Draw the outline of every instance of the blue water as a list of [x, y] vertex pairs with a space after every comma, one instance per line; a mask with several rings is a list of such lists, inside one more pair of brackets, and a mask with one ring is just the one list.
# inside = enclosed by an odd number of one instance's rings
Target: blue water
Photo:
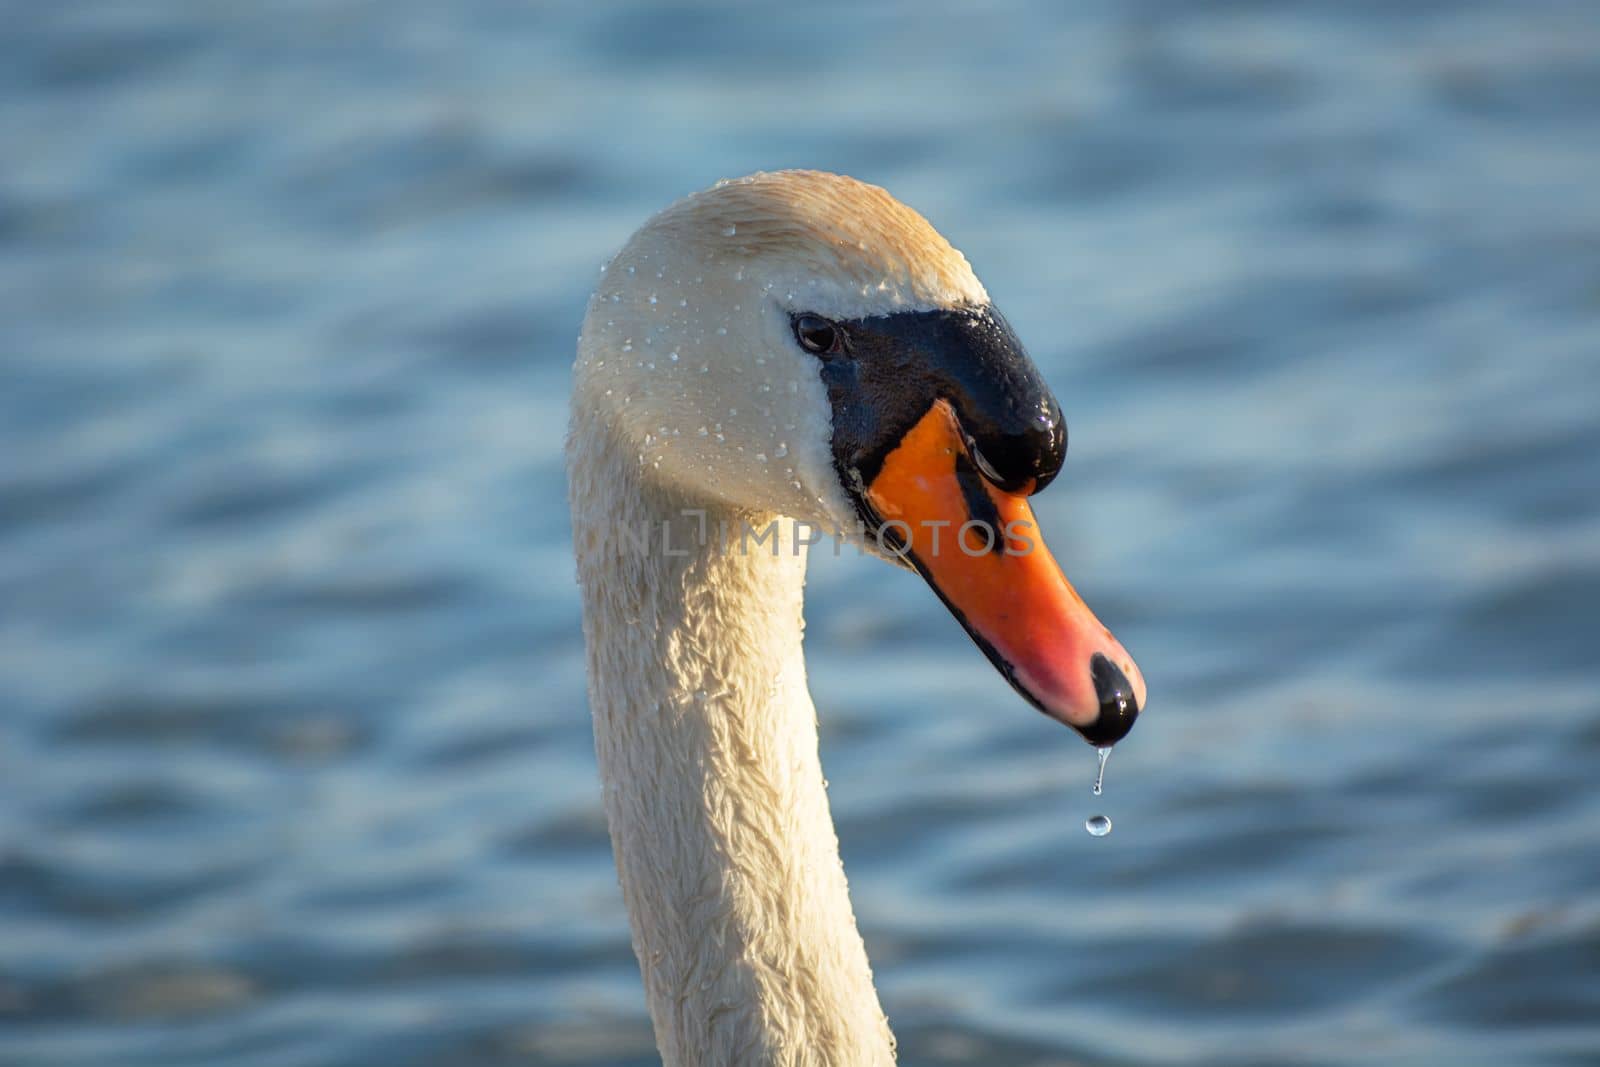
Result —
[[[876, 180], [921, 210], [963, 248], [1059, 393], [1073, 432], [1066, 472], [1037, 503], [1057, 554], [1148, 676], [1153, 703], [1092, 799], [1093, 751], [1021, 704], [914, 576], [851, 555], [812, 563], [808, 655], [846, 866], [885, 1004], [909, 1065], [1567, 1065], [1600, 1063], [1600, 18], [1590, 4], [1027, 4], [758, 7], [323, 1], [299, 4], [0, 4], [0, 919], [0, 1061], [9, 1066], [647, 1064], [656, 1061], [604, 827], [585, 703], [560, 454], [572, 343], [600, 262], [654, 209], [719, 177], [801, 163]], [[1104, 841], [1082, 831], [1096, 810], [1116, 820]]]

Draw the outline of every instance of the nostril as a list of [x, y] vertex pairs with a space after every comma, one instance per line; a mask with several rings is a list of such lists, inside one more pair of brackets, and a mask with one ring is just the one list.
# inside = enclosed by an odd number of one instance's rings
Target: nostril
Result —
[[974, 463], [981, 474], [991, 485], [1004, 486], [1007, 480], [989, 461], [984, 455], [977, 443], [969, 436], [966, 440], [968, 451]]
[[1052, 481], [1061, 468], [1065, 452], [1065, 425], [1056, 417], [1048, 425], [1007, 433], [991, 429], [986, 432], [964, 433], [967, 450], [975, 466], [989, 483], [1007, 493], [1036, 493]]
[[1079, 730], [1086, 740], [1097, 746], [1113, 744], [1125, 737], [1132, 727], [1139, 713], [1138, 701], [1133, 688], [1124, 672], [1100, 652], [1091, 656], [1090, 669], [1100, 707], [1098, 716], [1092, 724]]

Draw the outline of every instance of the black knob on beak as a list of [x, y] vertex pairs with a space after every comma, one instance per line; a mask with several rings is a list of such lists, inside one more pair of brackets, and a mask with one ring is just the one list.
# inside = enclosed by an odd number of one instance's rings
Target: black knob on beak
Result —
[[1100, 707], [1098, 716], [1092, 724], [1078, 730], [1087, 742], [1098, 747], [1111, 745], [1125, 737], [1134, 724], [1140, 710], [1132, 686], [1123, 671], [1101, 653], [1096, 653], [1091, 658], [1090, 669]]
[[960, 312], [949, 312], [955, 355], [944, 369], [947, 380], [941, 392], [955, 407], [981, 472], [990, 483], [1007, 492], [1038, 492], [1051, 482], [1060, 470], [1067, 450], [1067, 428], [1061, 409], [1006, 320], [992, 306]]

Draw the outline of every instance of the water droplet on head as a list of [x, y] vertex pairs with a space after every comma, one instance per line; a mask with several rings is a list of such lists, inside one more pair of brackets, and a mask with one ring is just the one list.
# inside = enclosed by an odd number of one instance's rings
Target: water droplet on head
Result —
[[1103, 837], [1111, 833], [1112, 825], [1110, 818], [1104, 815], [1099, 814], [1089, 817], [1085, 822], [1085, 829], [1092, 837]]

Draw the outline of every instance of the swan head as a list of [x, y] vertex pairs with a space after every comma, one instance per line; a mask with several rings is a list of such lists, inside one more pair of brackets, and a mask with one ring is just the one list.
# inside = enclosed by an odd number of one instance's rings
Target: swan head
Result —
[[1128, 653], [1086, 607], [1043, 543], [1026, 498], [1053, 480], [1066, 454], [1067, 433], [1059, 404], [962, 255], [923, 218], [878, 187], [824, 172], [784, 171], [726, 181], [681, 200], [647, 222], [611, 261], [589, 305], [575, 369], [575, 403], [597, 416], [636, 453], [647, 480], [754, 515], [777, 515], [858, 538], [866, 548], [920, 573], [999, 670], [1029, 702], [1099, 746], [1126, 735], [1146, 700], [1145, 683]]

